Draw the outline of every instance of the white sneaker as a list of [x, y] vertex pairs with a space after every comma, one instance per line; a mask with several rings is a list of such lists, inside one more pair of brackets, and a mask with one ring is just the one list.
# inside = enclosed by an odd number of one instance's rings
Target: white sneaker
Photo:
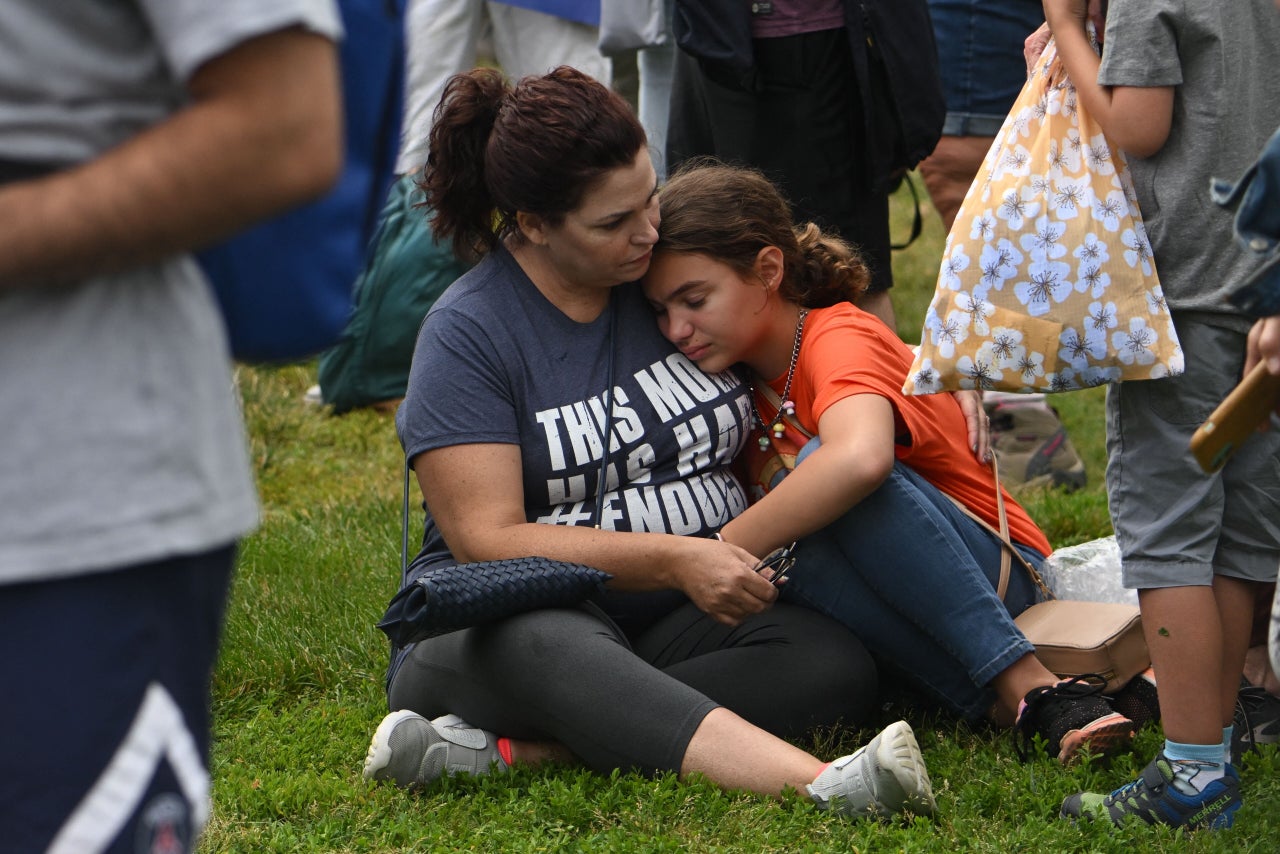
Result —
[[898, 721], [883, 730], [865, 746], [853, 754], [833, 761], [806, 789], [819, 809], [831, 810], [850, 817], [880, 817], [908, 811], [916, 815], [932, 815], [937, 809], [927, 771], [912, 729], [905, 721]]
[[363, 770], [363, 779], [375, 781], [388, 780], [399, 786], [424, 786], [444, 776], [462, 773], [477, 775], [506, 771], [508, 767], [497, 749], [497, 737], [493, 734], [471, 726], [456, 715], [446, 715], [430, 721], [413, 711], [401, 710], [387, 715], [376, 730], [366, 757]]

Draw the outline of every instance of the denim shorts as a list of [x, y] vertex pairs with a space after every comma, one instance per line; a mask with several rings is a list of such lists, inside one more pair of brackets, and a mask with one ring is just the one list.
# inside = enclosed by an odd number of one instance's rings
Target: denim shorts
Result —
[[1280, 430], [1255, 434], [1237, 450], [1221, 471], [1211, 475], [1203, 472], [1189, 451], [1190, 437], [1241, 378], [1248, 323], [1232, 316], [1174, 311], [1174, 321], [1186, 359], [1186, 373], [1176, 377], [1111, 385], [1107, 395], [1108, 497], [1112, 519], [1121, 552], [1125, 587], [1137, 589], [1211, 584], [1214, 574], [1261, 582], [1275, 580], [1280, 559]]
[[1026, 64], [1023, 55], [1023, 42], [1044, 20], [1041, 0], [928, 0], [939, 53], [941, 73], [948, 114], [942, 133], [951, 136], [995, 136], [1026, 80]]

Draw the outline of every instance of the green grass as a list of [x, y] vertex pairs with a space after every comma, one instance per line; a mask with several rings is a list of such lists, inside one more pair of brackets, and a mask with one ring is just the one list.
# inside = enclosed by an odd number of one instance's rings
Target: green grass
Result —
[[[1275, 851], [1280, 837], [1280, 757], [1274, 749], [1243, 763], [1247, 802], [1231, 831], [1182, 837], [1163, 829], [1075, 827], [1054, 818], [1063, 796], [1084, 787], [1108, 789], [1131, 778], [1160, 743], [1158, 729], [1142, 732], [1134, 754], [1118, 757], [1109, 768], [1093, 762], [1065, 770], [1044, 756], [1027, 765], [1016, 760], [1010, 736], [897, 704], [882, 711], [882, 723], [904, 716], [915, 726], [937, 790], [940, 812], [937, 822], [850, 823], [815, 811], [798, 798], [781, 803], [745, 794], [723, 794], [708, 784], [616, 774], [606, 778], [573, 768], [524, 769], [496, 779], [453, 780], [422, 794], [364, 784], [359, 771], [370, 736], [386, 710], [382, 685], [387, 645], [374, 626], [398, 580], [401, 462], [391, 417], [368, 411], [333, 418], [301, 401], [316, 372], [311, 365], [271, 369], [242, 368], [238, 376], [264, 508], [264, 525], [243, 544], [214, 688], [213, 817], [201, 847], [204, 852], [657, 851], [1160, 852]], [[1024, 502], [1058, 547], [1110, 533], [1101, 479], [1104, 462], [1100, 390], [1062, 395], [1054, 400], [1088, 469], [1089, 487], [1072, 495], [1046, 493], [1024, 496]], [[943, 236], [938, 218], [927, 212], [925, 236], [895, 260], [900, 334], [913, 344], [933, 286]], [[816, 734], [805, 747], [830, 757], [851, 751], [872, 733], [842, 730]], [[905, 211], [899, 206], [895, 234], [907, 231]]]

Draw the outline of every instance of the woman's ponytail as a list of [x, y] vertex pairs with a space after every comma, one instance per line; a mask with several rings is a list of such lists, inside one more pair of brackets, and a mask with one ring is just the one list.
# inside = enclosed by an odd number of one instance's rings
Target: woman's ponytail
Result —
[[493, 248], [498, 239], [494, 214], [495, 204], [485, 181], [486, 150], [503, 102], [511, 90], [501, 73], [495, 69], [479, 68], [470, 72], [456, 75], [449, 80], [433, 116], [428, 160], [419, 184], [426, 197], [426, 205], [432, 212], [432, 227], [437, 238], [452, 239], [454, 253], [461, 258], [475, 259]]

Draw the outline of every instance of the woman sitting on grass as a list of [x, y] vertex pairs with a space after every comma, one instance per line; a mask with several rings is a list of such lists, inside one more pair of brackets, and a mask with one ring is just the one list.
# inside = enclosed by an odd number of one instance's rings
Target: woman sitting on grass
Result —
[[905, 721], [893, 724], [857, 753], [828, 764], [784, 740], [816, 727], [864, 723], [875, 707], [876, 676], [867, 652], [845, 626], [806, 607], [784, 604], [750, 552], [712, 537], [747, 501], [729, 466], [746, 441], [749, 392], [733, 373], [705, 375], [658, 333], [636, 280], [646, 271], [657, 236], [656, 179], [640, 125], [626, 103], [599, 83], [567, 67], [508, 86], [496, 70], [480, 69], [452, 78], [437, 110], [423, 182], [437, 234], [484, 257], [437, 300], [422, 325], [397, 428], [428, 510], [423, 548], [401, 583], [432, 566], [538, 555], [597, 567], [613, 575], [605, 595], [578, 608], [545, 609], [395, 649], [387, 686], [391, 710], [373, 737], [364, 768], [365, 778], [419, 786], [456, 771], [484, 773], [548, 759], [579, 762], [606, 775], [616, 769], [701, 775], [721, 786], [781, 797], [785, 790], [807, 792], [818, 807], [853, 816], [934, 811], [932, 791], [914, 736]]
[[[796, 229], [780, 192], [758, 172], [715, 164], [694, 166], [675, 176], [661, 191], [661, 230], [644, 286], [664, 335], [703, 370], [714, 374], [742, 364], [750, 374], [763, 440], [784, 417], [762, 391], [766, 386], [794, 407], [794, 418], [814, 437], [796, 470], [719, 532], [724, 540], [759, 555], [799, 540], [782, 598], [828, 613], [853, 629], [878, 659], [961, 715], [1015, 723], [1029, 737], [1037, 733], [1064, 763], [1084, 747], [1104, 751], [1130, 741], [1135, 725], [1092, 686], [1077, 681], [1062, 683], [1042, 665], [1012, 619], [1036, 600], [1036, 589], [1015, 560], [1004, 602], [995, 595], [1002, 549], [998, 538], [956, 506], [950, 495], [998, 531], [1000, 524], [994, 473], [963, 444], [964, 417], [952, 394], [906, 397], [901, 391], [913, 354], [880, 320], [852, 305], [867, 280], [866, 269], [848, 245], [812, 224]], [[1024, 558], [1037, 567], [1051, 549], [1045, 537], [1020, 506], [1004, 493], [1010, 536]]]

